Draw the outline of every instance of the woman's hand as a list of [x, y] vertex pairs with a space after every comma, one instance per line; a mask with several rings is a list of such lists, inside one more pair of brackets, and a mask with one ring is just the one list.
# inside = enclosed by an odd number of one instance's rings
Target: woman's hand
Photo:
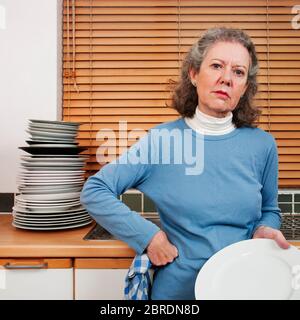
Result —
[[153, 265], [160, 266], [166, 265], [167, 263], [171, 263], [178, 255], [178, 251], [176, 247], [170, 243], [164, 231], [160, 230], [160, 231], [156, 233], [154, 237], [152, 239], [147, 248], [147, 254], [149, 258]]
[[264, 238], [271, 239], [275, 240], [278, 245], [283, 249], [288, 249], [290, 245], [286, 239], [285, 238], [281, 231], [274, 229], [270, 227], [265, 226], [262, 226], [258, 227], [253, 236], [253, 239], [258, 238]]

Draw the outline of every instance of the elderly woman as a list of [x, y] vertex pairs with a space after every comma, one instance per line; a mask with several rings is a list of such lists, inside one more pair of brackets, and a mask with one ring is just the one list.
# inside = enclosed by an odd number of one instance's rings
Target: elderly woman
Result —
[[[116, 161], [106, 165], [95, 175], [88, 179], [82, 192], [81, 201], [93, 218], [101, 225], [120, 239], [126, 242], [140, 254], [146, 252], [151, 262], [159, 268], [155, 271], [151, 299], [194, 299], [194, 285], [197, 274], [205, 262], [215, 253], [226, 246], [239, 241], [252, 238], [273, 238], [281, 248], [288, 248], [289, 244], [279, 230], [281, 219], [277, 202], [278, 182], [278, 160], [276, 144], [273, 136], [253, 125], [260, 113], [253, 105], [253, 98], [257, 90], [256, 78], [258, 65], [255, 48], [250, 38], [241, 30], [222, 28], [208, 30], [192, 47], [183, 62], [181, 78], [175, 89], [172, 104], [181, 116], [177, 120], [161, 124], [152, 129]], [[161, 220], [161, 229], [129, 208], [116, 197], [130, 188], [135, 188], [143, 192], [155, 202]], [[201, 170], [197, 172], [187, 172], [188, 163], [178, 160], [178, 153], [185, 153], [186, 149], [177, 148], [181, 141], [188, 144], [202, 160]], [[176, 132], [171, 143], [160, 143], [161, 139], [156, 139], [160, 132]], [[137, 156], [147, 153], [143, 158], [148, 161], [136, 161]], [[167, 152], [170, 156], [167, 164], [162, 154]]]

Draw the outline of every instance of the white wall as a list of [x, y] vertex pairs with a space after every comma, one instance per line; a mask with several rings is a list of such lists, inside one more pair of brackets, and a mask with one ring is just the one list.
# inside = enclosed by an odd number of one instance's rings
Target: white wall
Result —
[[[62, 50], [61, 39], [62, 0], [0, 0], [2, 24], [0, 20], [0, 192], [17, 192], [16, 178], [19, 167], [19, 156], [25, 153], [17, 147], [27, 145], [25, 141], [30, 136], [25, 131], [28, 124], [28, 119], [36, 119], [61, 120], [61, 103], [62, 95], [61, 72], [61, 54]], [[5, 18], [3, 24], [3, 10]]]

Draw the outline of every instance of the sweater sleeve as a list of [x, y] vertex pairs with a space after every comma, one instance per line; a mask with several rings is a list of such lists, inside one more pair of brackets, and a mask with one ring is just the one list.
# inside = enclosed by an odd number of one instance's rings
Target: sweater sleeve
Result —
[[262, 191], [261, 189], [262, 197], [262, 212], [261, 219], [257, 221], [254, 227], [254, 233], [256, 229], [260, 226], [267, 226], [276, 229], [280, 229], [281, 223], [281, 212], [278, 206], [278, 156], [276, 143], [273, 137], [271, 147], [268, 154], [262, 178]]
[[143, 253], [148, 244], [155, 234], [160, 230], [157, 226], [134, 211], [133, 211], [117, 197], [130, 188], [136, 188], [151, 175], [151, 163], [149, 159], [151, 140], [151, 136], [149, 133], [132, 146], [116, 160], [102, 167], [95, 175], [90, 177], [86, 182], [81, 193], [81, 202], [94, 220], [119, 239], [125, 242], [139, 254]]

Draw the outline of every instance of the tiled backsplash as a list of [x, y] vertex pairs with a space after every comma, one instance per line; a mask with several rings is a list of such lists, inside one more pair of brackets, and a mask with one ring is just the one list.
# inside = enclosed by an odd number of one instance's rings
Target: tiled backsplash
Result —
[[[136, 190], [129, 190], [119, 197], [130, 209], [139, 212], [150, 213], [157, 212], [156, 207], [152, 200], [142, 193]], [[300, 189], [291, 191], [287, 190], [280, 190], [278, 196], [278, 202], [281, 209], [282, 213], [291, 213], [300, 214]], [[11, 212], [14, 202], [14, 198], [15, 194], [11, 193], [0, 193], [0, 212]]]
[[14, 204], [14, 193], [0, 193], [0, 212], [11, 212]]
[[[129, 190], [124, 194], [120, 196], [123, 202], [127, 205], [133, 210], [140, 212], [157, 212], [156, 207], [154, 203], [144, 194], [138, 191], [133, 190]], [[300, 189], [298, 190], [294, 190], [290, 191], [284, 190], [279, 190], [278, 199], [278, 203], [282, 213], [291, 213], [300, 214]]]
[[[153, 213], [157, 212], [155, 205], [147, 196], [140, 192], [135, 190], [129, 190], [121, 196], [117, 197], [122, 200], [130, 209], [138, 212]], [[0, 213], [11, 212], [12, 212], [12, 208], [14, 204], [14, 200], [15, 194], [13, 193], [0, 193]]]
[[300, 190], [296, 190], [292, 192], [284, 191], [279, 192], [278, 199], [279, 206], [283, 214], [284, 213], [291, 213], [300, 214]]

